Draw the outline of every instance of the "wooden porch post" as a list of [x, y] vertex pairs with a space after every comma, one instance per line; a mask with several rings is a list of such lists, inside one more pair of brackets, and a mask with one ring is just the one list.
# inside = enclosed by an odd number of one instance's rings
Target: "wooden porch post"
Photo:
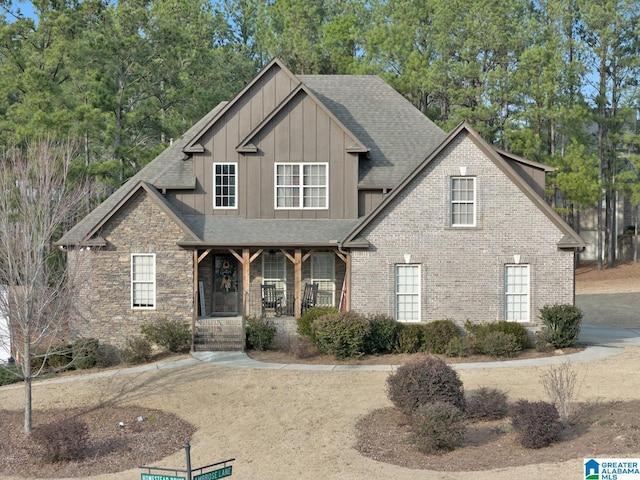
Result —
[[195, 327], [198, 314], [198, 303], [197, 299], [198, 279], [198, 249], [194, 247], [193, 254], [193, 288], [192, 311], [191, 340], [191, 351], [195, 351], [195, 333], [196, 327]]
[[294, 316], [298, 319], [301, 315], [301, 310], [302, 306], [301, 301], [301, 290], [302, 268], [302, 256], [301, 249], [295, 249], [294, 268], [294, 285], [295, 293]]

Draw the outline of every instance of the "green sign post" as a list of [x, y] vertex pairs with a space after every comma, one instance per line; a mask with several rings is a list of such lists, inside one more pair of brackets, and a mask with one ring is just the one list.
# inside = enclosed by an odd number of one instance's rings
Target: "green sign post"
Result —
[[[193, 470], [191, 467], [190, 444], [187, 440], [184, 445], [186, 457], [186, 470], [162, 467], [144, 466], [138, 467], [149, 471], [141, 474], [141, 480], [216, 480], [227, 477], [232, 475], [232, 466], [227, 464], [236, 460], [233, 458], [201, 467], [194, 469], [201, 471], [216, 467], [221, 467], [214, 470], [193, 476]], [[179, 473], [186, 473], [188, 477], [180, 476], [175, 476], [160, 474], [152, 474], [151, 470], [162, 470], [171, 472], [177, 475]]]
[[212, 471], [194, 476], [192, 480], [215, 480], [230, 476], [232, 475], [232, 466], [228, 466]]
[[142, 473], [141, 476], [141, 480], [185, 480], [185, 477], [172, 476], [155, 474], [150, 474]]

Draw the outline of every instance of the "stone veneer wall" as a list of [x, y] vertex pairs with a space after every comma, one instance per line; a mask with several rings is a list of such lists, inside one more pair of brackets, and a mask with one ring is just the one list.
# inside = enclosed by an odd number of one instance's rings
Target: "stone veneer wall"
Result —
[[[405, 263], [405, 254], [411, 255], [410, 263], [421, 265], [421, 322], [449, 318], [462, 325], [465, 321], [482, 322], [504, 319], [504, 265], [514, 263], [514, 255], [520, 255], [520, 263], [530, 265], [530, 322], [525, 326], [537, 330], [539, 309], [547, 304], [574, 303], [574, 254], [570, 251], [558, 251], [556, 244], [564, 235], [475, 144], [465, 136], [452, 143], [393, 202], [363, 233], [372, 245], [368, 250], [352, 250], [352, 310], [368, 313], [380, 313], [395, 316], [394, 265]], [[467, 167], [467, 175], [476, 177], [477, 205], [477, 226], [473, 228], [454, 228], [449, 225], [450, 199], [450, 178], [459, 175], [462, 166]]]
[[[76, 315], [72, 323], [71, 334], [72, 338], [85, 337], [99, 338], [100, 342], [115, 347], [124, 347], [128, 338], [139, 335], [141, 324], [162, 319], [192, 321], [193, 287], [193, 261], [192, 252], [179, 247], [175, 244], [185, 234], [144, 191], [139, 191], [103, 228], [99, 234], [108, 241], [105, 248], [77, 249], [68, 252], [70, 262], [76, 265], [75, 278], [81, 298]], [[132, 253], [154, 253], [156, 257], [156, 308], [149, 310], [131, 309], [130, 265]]]

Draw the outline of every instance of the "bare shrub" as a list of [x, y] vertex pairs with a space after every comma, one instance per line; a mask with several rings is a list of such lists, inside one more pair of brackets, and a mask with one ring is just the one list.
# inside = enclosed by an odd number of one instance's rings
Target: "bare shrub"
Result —
[[570, 362], [564, 362], [558, 365], [553, 365], [540, 375], [540, 380], [550, 400], [558, 410], [562, 422], [565, 426], [569, 423], [569, 418], [576, 393], [577, 374], [573, 370]]

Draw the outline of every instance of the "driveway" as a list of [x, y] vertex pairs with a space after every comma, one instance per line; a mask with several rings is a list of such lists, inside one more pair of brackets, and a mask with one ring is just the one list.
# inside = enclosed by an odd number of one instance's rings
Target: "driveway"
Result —
[[579, 338], [582, 343], [609, 346], [640, 346], [640, 293], [604, 293], [600, 294], [586, 294], [576, 295], [576, 305], [582, 310], [583, 314], [581, 333]]

